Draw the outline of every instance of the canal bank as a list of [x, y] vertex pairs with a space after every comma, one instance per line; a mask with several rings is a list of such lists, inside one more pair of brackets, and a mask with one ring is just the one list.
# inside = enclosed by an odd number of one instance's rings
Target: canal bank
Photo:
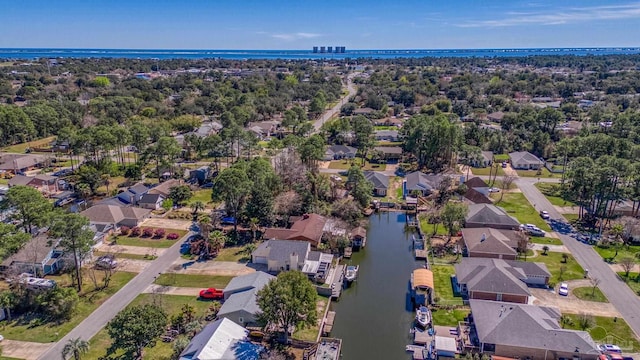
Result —
[[370, 216], [366, 247], [358, 252], [354, 252], [349, 264], [360, 266], [357, 280], [349, 288], [344, 291], [339, 301], [332, 303], [332, 310], [336, 312], [336, 319], [331, 336], [343, 339], [342, 354], [344, 360], [387, 359], [411, 359], [410, 354], [405, 353], [405, 346], [413, 341], [409, 332], [415, 316], [409, 293], [409, 282], [412, 271], [425, 263], [415, 261], [413, 253], [412, 230], [406, 231], [405, 227], [406, 221], [405, 214], [398, 212], [385, 212]]

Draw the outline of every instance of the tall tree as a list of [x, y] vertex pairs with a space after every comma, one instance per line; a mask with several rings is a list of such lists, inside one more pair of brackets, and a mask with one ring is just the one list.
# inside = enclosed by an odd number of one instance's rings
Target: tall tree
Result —
[[144, 347], [151, 347], [155, 346], [157, 338], [164, 333], [168, 320], [166, 313], [159, 307], [155, 305], [148, 304], [144, 305], [127, 307], [109, 322], [107, 326], [107, 331], [112, 340], [111, 346], [107, 350], [108, 355], [114, 354], [119, 349], [123, 350], [127, 358], [138, 360], [143, 358]]
[[282, 328], [286, 339], [293, 326], [303, 327], [316, 325], [317, 315], [316, 306], [317, 294], [315, 288], [306, 275], [299, 271], [287, 271], [281, 273], [257, 293], [257, 303], [261, 310], [260, 319], [267, 324], [272, 324]]
[[89, 343], [81, 338], [77, 338], [73, 339], [69, 339], [65, 345], [62, 351], [62, 358], [65, 360], [71, 355], [74, 360], [81, 360], [83, 354], [86, 354], [89, 350]]
[[372, 195], [373, 189], [372, 183], [368, 181], [365, 177], [361, 168], [352, 165], [348, 172], [347, 186], [349, 186], [351, 190], [351, 193], [355, 200], [363, 207], [367, 207], [370, 203]]
[[456, 234], [464, 224], [464, 221], [468, 211], [468, 207], [464, 203], [460, 203], [448, 202], [444, 207], [442, 211], [440, 216], [444, 226], [447, 230], [450, 237]]
[[251, 183], [244, 169], [235, 167], [223, 169], [215, 179], [212, 194], [212, 201], [224, 201], [227, 212], [234, 218], [234, 232], [237, 232], [238, 214], [251, 190]]
[[18, 228], [12, 224], [0, 223], [0, 258], [4, 259], [5, 258], [17, 252], [22, 246], [28, 242], [31, 238], [29, 234], [22, 231]]
[[52, 205], [43, 196], [38, 190], [32, 187], [28, 186], [17, 185], [10, 188], [7, 193], [6, 198], [3, 204], [4, 207], [14, 208], [15, 212], [11, 216], [12, 218], [20, 221], [23, 228], [27, 233], [32, 233], [32, 226], [42, 226], [46, 223], [48, 216], [52, 210]]
[[437, 171], [441, 170], [446, 167], [451, 166], [453, 158], [453, 154], [458, 151], [459, 146], [461, 142], [461, 131], [459, 126], [451, 121], [444, 115], [440, 114], [435, 116], [421, 115], [414, 116], [407, 121], [402, 129], [401, 134], [404, 139], [403, 145], [405, 150], [415, 156], [420, 167], [426, 167], [432, 170]]
[[78, 292], [82, 291], [82, 280], [81, 269], [83, 261], [89, 253], [93, 244], [94, 233], [89, 228], [89, 220], [82, 215], [71, 213], [58, 214], [54, 217], [50, 231], [55, 237], [60, 239], [59, 246], [67, 253], [71, 254], [74, 260], [75, 274]]

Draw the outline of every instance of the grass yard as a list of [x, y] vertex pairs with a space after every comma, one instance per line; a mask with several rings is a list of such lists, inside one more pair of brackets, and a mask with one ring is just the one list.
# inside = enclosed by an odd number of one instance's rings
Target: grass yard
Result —
[[591, 287], [579, 287], [581, 288], [576, 288], [571, 291], [577, 298], [588, 301], [607, 303], [609, 302], [605, 295], [601, 291], [600, 289], [596, 287], [595, 290]]
[[221, 250], [218, 254], [214, 260], [218, 261], [244, 262], [245, 263], [251, 260], [251, 255], [247, 254], [247, 250], [248, 244], [243, 246], [226, 247]]
[[211, 200], [212, 193], [212, 189], [201, 189], [193, 192], [193, 196], [187, 201], [187, 206], [199, 201], [203, 202], [206, 205], [212, 203], [212, 198]]
[[[425, 217], [421, 217], [419, 223], [421, 229], [423, 233], [427, 235], [432, 234], [434, 234], [434, 228], [436, 231], [435, 235], [447, 235], [447, 231], [445, 227], [441, 223], [437, 224], [430, 224], [427, 218]], [[436, 225], [437, 225], [437, 229], [436, 230]]]
[[[141, 294], [133, 300], [130, 306], [149, 304], [156, 304], [164, 309], [171, 319], [171, 317], [180, 314], [183, 305], [188, 304], [193, 307], [196, 318], [201, 318], [207, 315], [208, 309], [212, 303], [208, 301], [199, 301], [196, 297], [158, 294]], [[106, 350], [111, 344], [111, 340], [106, 329], [102, 329], [99, 333], [90, 340], [90, 351], [81, 358], [88, 360], [96, 360], [106, 355]], [[172, 347], [173, 343], [166, 343], [158, 340], [155, 346], [151, 348], [145, 349], [143, 359], [147, 360], [170, 360], [173, 352]]]
[[[492, 173], [491, 175], [495, 174], [495, 170], [494, 169], [493, 171], [491, 167], [486, 167], [484, 168], [472, 168], [471, 171], [475, 176], [489, 176], [491, 171]], [[505, 175], [504, 170], [500, 167], [498, 167], [497, 174], [497, 176], [503, 176]]]
[[[110, 238], [111, 240], [116, 242], [118, 245], [133, 246], [145, 247], [158, 248], [168, 248], [175, 244], [177, 240], [158, 239], [137, 237], [123, 236], [118, 235]], [[178, 240], [183, 237], [187, 232], [186, 230], [169, 229], [165, 229], [167, 234], [172, 233], [177, 233], [179, 236]]]
[[[126, 178], [122, 176], [117, 176], [119, 177], [112, 177], [110, 178], [109, 191], [112, 191], [119, 188], [119, 187], [127, 182]], [[101, 193], [106, 193], [107, 189], [106, 185], [102, 185], [97, 188], [96, 192]]]
[[630, 272], [628, 277], [626, 277], [624, 272], [619, 272], [617, 273], [621, 280], [625, 282], [637, 295], [640, 295], [640, 273], [636, 272]]
[[509, 161], [510, 159], [508, 154], [494, 154], [494, 161], [497, 162], [501, 163], [505, 161]]
[[619, 260], [628, 257], [635, 258], [637, 263], [638, 261], [637, 255], [640, 251], [640, 245], [620, 245], [616, 257], [616, 250], [614, 246], [606, 245], [601, 244], [594, 247], [595, 251], [605, 260], [610, 259]]
[[463, 321], [470, 314], [470, 309], [466, 308], [458, 309], [454, 309], [432, 308], [432, 317], [433, 325], [440, 326], [457, 326], [459, 322]]
[[550, 172], [547, 168], [543, 167], [540, 172], [540, 174], [538, 170], [516, 170], [518, 176], [523, 177], [549, 178], [557, 177], [561, 177], [563, 175], [561, 174], [554, 174]]
[[[502, 201], [496, 201], [495, 205], [502, 207], [510, 215], [516, 218], [519, 222], [533, 224], [545, 231], [552, 231], [548, 224], [544, 221], [522, 193], [504, 193]], [[499, 193], [493, 193], [492, 197], [500, 198]]]
[[538, 182], [534, 184], [541, 192], [553, 205], [562, 207], [575, 206], [576, 204], [563, 198], [561, 193], [560, 184]]
[[[594, 326], [593, 326], [587, 330], [590, 334], [595, 342], [599, 343], [602, 342], [611, 343], [620, 346], [624, 352], [636, 352], [640, 351], [640, 343], [631, 329], [625, 321], [621, 318], [613, 319], [615, 318], [593, 316]], [[577, 330], [581, 330], [579, 323], [579, 315], [573, 314], [562, 314], [571, 319], [571, 323], [564, 328]]]
[[54, 139], [55, 141], [56, 136], [53, 136], [41, 139], [24, 143], [22, 143], [6, 147], [3, 149], [5, 152], [18, 153], [25, 153], [26, 148], [37, 147], [43, 147], [49, 145]]
[[[337, 160], [331, 161], [328, 168], [333, 169], [347, 170], [353, 165], [362, 166], [362, 158], [355, 158], [353, 159], [349, 159]], [[386, 168], [386, 164], [373, 164], [368, 161], [365, 161], [365, 166], [360, 168], [364, 171], [369, 170], [380, 171], [384, 171]]]
[[218, 288], [224, 288], [234, 276], [224, 276], [204, 275], [186, 274], [164, 273], [159, 275], [155, 281], [156, 284], [164, 286], [184, 287], [203, 288], [213, 287]]
[[544, 237], [537, 237], [531, 236], [530, 238], [532, 243], [547, 245], [563, 245], [562, 241], [556, 238]]
[[[563, 264], [562, 253], [548, 251], [547, 255], [543, 255], [540, 251], [536, 257], [528, 257], [526, 261], [533, 262], [540, 262], [546, 265], [551, 274], [550, 282], [555, 284], [564, 281], [584, 278], [584, 271], [571, 254], [568, 254], [567, 262]], [[565, 267], [565, 270], [562, 276], [560, 276], [561, 267]]]
[[[305, 327], [304, 329], [298, 329], [293, 333], [292, 338], [305, 341], [314, 342], [316, 341], [318, 334], [320, 330], [319, 325], [315, 324], [317, 325]], [[317, 300], [316, 304], [317, 314], [318, 319], [322, 319], [327, 306], [329, 306], [330, 302], [328, 298], [317, 296]]]
[[154, 260], [158, 257], [149, 254], [147, 255], [134, 254], [123, 252], [119, 252], [114, 254], [112, 253], [103, 252], [99, 251], [95, 251], [94, 250], [93, 255], [97, 257], [107, 255], [111, 255], [111, 254], [115, 255], [116, 258], [124, 259], [143, 260]]
[[[88, 316], [99, 306], [107, 300], [110, 296], [114, 294], [137, 274], [125, 272], [117, 272], [112, 275], [109, 287], [101, 290], [96, 290], [87, 273], [83, 275], [84, 279], [83, 290], [80, 295], [80, 299], [75, 312], [70, 320], [60, 324], [52, 323], [46, 323], [38, 325], [32, 321], [25, 321], [20, 317], [14, 318], [13, 321], [4, 323], [2, 333], [5, 338], [13, 340], [38, 342], [43, 343], [55, 342], [59, 340]], [[71, 281], [68, 275], [60, 276], [48, 276], [47, 278], [57, 281], [59, 286], [71, 286]], [[98, 281], [102, 281], [102, 272], [98, 272]]]
[[453, 287], [451, 279], [451, 275], [455, 274], [455, 269], [453, 265], [439, 265], [431, 267], [434, 275], [435, 298], [439, 298], [438, 304], [449, 305], [463, 305], [463, 301], [461, 296], [455, 296], [453, 292]]

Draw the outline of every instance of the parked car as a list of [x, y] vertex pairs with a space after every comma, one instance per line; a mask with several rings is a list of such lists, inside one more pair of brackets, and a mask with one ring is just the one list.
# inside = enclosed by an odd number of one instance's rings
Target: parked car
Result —
[[569, 291], [569, 287], [567, 283], [561, 283], [560, 288], [559, 286], [558, 294], [564, 296], [568, 296]]
[[199, 296], [200, 298], [205, 299], [213, 300], [217, 299], [221, 299], [225, 296], [223, 290], [214, 288], [207, 288], [209, 289], [204, 289], [200, 291]]
[[110, 255], [106, 255], [100, 257], [96, 260], [95, 265], [96, 268], [107, 269], [112, 269], [116, 268], [118, 263], [114, 256]]
[[544, 210], [540, 211], [540, 214], [541, 218], [546, 220], [550, 218], [550, 216], [548, 212], [549, 211], [545, 211]]
[[539, 229], [530, 229], [526, 231], [528, 232], [527, 233], [532, 236], [539, 237], [544, 237], [546, 233], [543, 230]]
[[507, 168], [507, 162], [503, 162], [501, 166], [503, 167], [501, 168]]
[[520, 227], [520, 229], [525, 231], [536, 230], [541, 230], [536, 225], [530, 224], [521, 224]]
[[496, 187], [492, 187], [487, 190], [491, 193], [496, 193], [502, 191], [498, 188]]
[[621, 353], [622, 352], [620, 347], [612, 344], [601, 344], [600, 347], [601, 350], [605, 352], [617, 353]]

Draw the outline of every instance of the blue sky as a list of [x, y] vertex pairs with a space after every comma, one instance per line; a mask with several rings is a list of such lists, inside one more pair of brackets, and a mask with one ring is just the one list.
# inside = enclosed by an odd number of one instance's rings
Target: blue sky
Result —
[[0, 47], [188, 49], [308, 49], [315, 45], [345, 46], [350, 49], [408, 49], [567, 47], [595, 47], [640, 46], [640, 2], [592, 0], [569, 1], [503, 0], [468, 1], [456, 0], [397, 0], [393, 1], [333, 0], [308, 1], [260, 0], [201, 0], [197, 1], [139, 0], [101, 0], [14, 1], [2, 0], [0, 7]]

